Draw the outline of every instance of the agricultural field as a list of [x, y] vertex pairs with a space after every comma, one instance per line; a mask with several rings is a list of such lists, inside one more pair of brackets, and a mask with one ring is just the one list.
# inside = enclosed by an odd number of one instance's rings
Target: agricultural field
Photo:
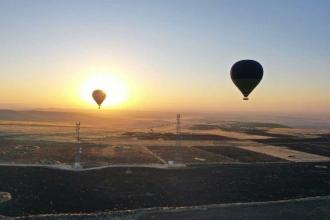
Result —
[[0, 204], [0, 214], [8, 216], [21, 216], [35, 214], [80, 213], [91, 213], [103, 211], [128, 210], [155, 207], [175, 207], [231, 203], [254, 202], [268, 201], [330, 195], [329, 183], [330, 179], [329, 163], [277, 163], [255, 164], [229, 164], [205, 166], [197, 165], [181, 168], [164, 169], [164, 168], [131, 167], [129, 174], [126, 167], [113, 167], [79, 171], [53, 169], [45, 167], [12, 167], [4, 166], [0, 167], [0, 182], [2, 191], [11, 193], [12, 199]]
[[[176, 124], [174, 119], [166, 115], [159, 117], [140, 115], [137, 119], [135, 114], [129, 118], [112, 119], [110, 118], [105, 120], [95, 119], [97, 123], [91, 123], [91, 116], [81, 123], [79, 144], [76, 139], [75, 123], [67, 120], [57, 120], [65, 116], [61, 115], [55, 115], [53, 120], [46, 120], [39, 116], [37, 120], [26, 121], [0, 120], [0, 164], [37, 164], [69, 167], [73, 165], [79, 152], [80, 166], [84, 168], [110, 165], [135, 164], [158, 164], [165, 165], [170, 162], [183, 164], [238, 163], [292, 162], [325, 161], [330, 160], [330, 143], [329, 132], [318, 129], [291, 127], [283, 124], [266, 122], [241, 122], [233, 120], [222, 120], [191, 116], [183, 117], [180, 127], [180, 134], [176, 134]], [[51, 117], [48, 112], [45, 117]]]
[[160, 207], [194, 206], [227, 203], [256, 202], [289, 199], [297, 199], [312, 196], [329, 196], [330, 134], [328, 130], [295, 127], [274, 123], [250, 122], [230, 120], [222, 120], [191, 116], [183, 117], [179, 130], [174, 119], [164, 114], [161, 118], [142, 116], [117, 120], [107, 119], [105, 123], [101, 118], [95, 123], [90, 123], [90, 117], [81, 122], [78, 140], [74, 121], [64, 120], [44, 120], [38, 115], [36, 120], [24, 121], [6, 120], [0, 121], [0, 202], [0, 215], [13, 216], [23, 216], [32, 214], [85, 213]]

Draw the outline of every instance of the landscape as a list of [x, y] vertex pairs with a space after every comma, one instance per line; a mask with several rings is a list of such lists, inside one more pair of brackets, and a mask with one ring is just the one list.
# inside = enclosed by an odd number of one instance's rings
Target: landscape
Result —
[[104, 0], [0, 0], [0, 220], [241, 220], [330, 220], [330, 26], [330, 0], [324, 0]]
[[[94, 213], [102, 211], [128, 210], [157, 207], [177, 207], [232, 203], [259, 202], [321, 196], [328, 196], [330, 187], [330, 133], [324, 122], [320, 127], [312, 128], [315, 124], [306, 124], [306, 128], [294, 124], [297, 119], [292, 120], [286, 119], [288, 124], [271, 122], [270, 114], [263, 122], [234, 120], [238, 115], [229, 117], [228, 113], [220, 114], [203, 114], [191, 113], [181, 114], [178, 123], [176, 113], [138, 112], [105, 112], [101, 115], [94, 112], [20, 111], [2, 110], [0, 114], [1, 118], [0, 175], [1, 191], [10, 193], [11, 198], [0, 205], [0, 214], [7, 216], [24, 216], [46, 214], [73, 213]], [[79, 118], [81, 123], [79, 143], [76, 138], [75, 124]], [[77, 167], [77, 154], [79, 159]]]

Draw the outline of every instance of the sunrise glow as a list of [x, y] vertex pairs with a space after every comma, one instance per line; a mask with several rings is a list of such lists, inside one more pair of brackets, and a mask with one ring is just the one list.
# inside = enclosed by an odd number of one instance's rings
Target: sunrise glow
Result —
[[101, 106], [106, 107], [118, 106], [123, 104], [128, 101], [129, 93], [128, 87], [124, 81], [120, 78], [115, 75], [104, 73], [106, 74], [93, 74], [87, 79], [82, 87], [82, 96], [85, 102], [91, 105], [95, 105], [95, 102], [92, 97], [92, 92], [97, 89], [101, 89], [106, 93], [107, 97]]

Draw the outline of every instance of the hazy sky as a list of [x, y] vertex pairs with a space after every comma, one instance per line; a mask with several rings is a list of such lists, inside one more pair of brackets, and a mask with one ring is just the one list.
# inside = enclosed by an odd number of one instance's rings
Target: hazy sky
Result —
[[[313, 111], [330, 112], [330, 1], [326, 0], [282, 0], [243, 0], [209, 1], [175, 0], [125, 1], [41, 0], [0, 0], [0, 75], [1, 79], [0, 96], [0, 107], [27, 107], [96, 108], [83, 100], [81, 90], [89, 79], [98, 74], [108, 74], [123, 81], [129, 91], [128, 101], [114, 108], [157, 110], [199, 110], [286, 111]], [[229, 71], [232, 64], [241, 59], [256, 59], [263, 65], [265, 73], [263, 81], [252, 94], [250, 102], [243, 102], [241, 94], [231, 81]]]

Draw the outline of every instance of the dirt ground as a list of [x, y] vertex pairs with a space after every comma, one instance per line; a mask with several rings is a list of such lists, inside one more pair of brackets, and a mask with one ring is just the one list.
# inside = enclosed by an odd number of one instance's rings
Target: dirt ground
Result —
[[109, 210], [121, 210], [154, 207], [174, 207], [243, 202], [256, 202], [329, 195], [330, 174], [329, 169], [330, 163], [270, 163], [266, 164], [233, 164], [206, 166], [202, 165], [184, 168], [159, 169], [131, 167], [131, 173], [126, 172], [127, 168], [107, 168], [85, 171], [75, 171], [61, 170], [38, 167], [20, 167], [0, 166], [0, 181], [1, 191], [8, 192], [13, 196], [11, 200], [0, 204], [0, 214], [10, 216], [50, 213], [70, 213], [93, 212]]
[[88, 220], [103, 220], [110, 219], [125, 220], [129, 219], [134, 220], [166, 220], [170, 219], [191, 220], [214, 220], [219, 219], [234, 220], [238, 219], [247, 220], [261, 220], [268, 219], [272, 220], [285, 219], [299, 220], [303, 219], [308, 220], [328, 220], [330, 216], [329, 210], [330, 206], [330, 196], [323, 196], [321, 197], [312, 197], [297, 199], [275, 201], [263, 202], [243, 203], [221, 204], [173, 208], [160, 208], [142, 209], [126, 211], [118, 211], [104, 212], [92, 214], [75, 214], [63, 215], [31, 216], [25, 219], [52, 220], [77, 220], [81, 219]]
[[225, 146], [226, 147], [220, 146], [202, 146], [197, 148], [199, 148], [199, 149], [211, 152], [217, 154], [224, 155], [231, 158], [234, 158], [240, 162], [246, 163], [267, 162], [283, 162], [287, 160], [285, 160], [265, 154], [255, 152], [243, 149], [237, 147]]
[[182, 146], [181, 145], [178, 149], [174, 146], [148, 146], [148, 149], [164, 160], [167, 161], [175, 160], [173, 161], [179, 160], [180, 163], [190, 164], [193, 163], [233, 163], [237, 162], [235, 159], [221, 155], [219, 155], [198, 149], [198, 148]]

